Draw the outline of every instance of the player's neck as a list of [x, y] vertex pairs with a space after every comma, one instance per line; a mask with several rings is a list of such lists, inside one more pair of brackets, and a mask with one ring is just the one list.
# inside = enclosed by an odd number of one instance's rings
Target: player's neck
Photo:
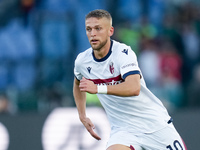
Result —
[[94, 50], [94, 55], [96, 59], [101, 59], [105, 57], [108, 53], [110, 48], [111, 43], [110, 38], [105, 45], [99, 50]]

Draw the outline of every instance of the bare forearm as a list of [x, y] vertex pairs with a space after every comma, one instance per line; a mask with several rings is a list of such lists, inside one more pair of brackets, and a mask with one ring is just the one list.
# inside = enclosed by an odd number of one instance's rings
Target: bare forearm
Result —
[[85, 108], [86, 110], [86, 94], [85, 92], [81, 92], [79, 88], [79, 84], [75, 81], [74, 83], [73, 92], [74, 97], [77, 109], [78, 109], [79, 117], [81, 119], [86, 117]]
[[122, 83], [121, 84], [113, 86], [112, 85], [108, 85], [107, 88], [107, 94], [111, 95], [122, 96], [126, 97], [127, 96], [138, 96], [140, 91], [141, 90], [137, 87], [139, 86], [136, 86], [132, 85], [128, 87]]
[[74, 83], [73, 92], [75, 101], [78, 111], [80, 120], [91, 135], [92, 136], [96, 139], [99, 140], [101, 140], [101, 136], [100, 138], [97, 133], [95, 133], [93, 129], [95, 128], [95, 127], [91, 120], [87, 117], [86, 116], [86, 93], [85, 91], [81, 91], [79, 85], [80, 82], [76, 79], [75, 78]]
[[138, 75], [135, 75], [127, 77], [126, 81], [120, 84], [116, 85], [112, 86], [114, 85], [108, 85], [107, 88], [107, 94], [111, 95], [122, 96], [138, 96], [140, 92], [140, 76]]

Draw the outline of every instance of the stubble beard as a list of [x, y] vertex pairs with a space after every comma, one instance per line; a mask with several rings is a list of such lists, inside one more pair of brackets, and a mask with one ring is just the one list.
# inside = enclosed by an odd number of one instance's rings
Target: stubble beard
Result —
[[99, 45], [92, 45], [91, 43], [91, 48], [92, 46], [93, 50], [100, 51], [106, 44], [108, 40], [106, 38], [106, 40], [102, 42], [101, 41]]

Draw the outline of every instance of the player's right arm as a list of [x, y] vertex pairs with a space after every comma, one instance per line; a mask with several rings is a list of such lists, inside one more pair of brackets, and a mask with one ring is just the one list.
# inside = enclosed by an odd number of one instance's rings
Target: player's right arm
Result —
[[75, 101], [78, 111], [80, 120], [84, 120], [82, 119], [86, 118], [86, 92], [81, 92], [79, 87], [80, 81], [75, 78], [74, 79], [73, 93]]
[[95, 133], [93, 129], [95, 128], [94, 124], [91, 121], [86, 115], [86, 92], [81, 92], [79, 87], [80, 81], [75, 78], [74, 80], [73, 93], [77, 109], [78, 109], [79, 117], [80, 120], [91, 135], [91, 137], [92, 135], [95, 139], [100, 140], [102, 139]]

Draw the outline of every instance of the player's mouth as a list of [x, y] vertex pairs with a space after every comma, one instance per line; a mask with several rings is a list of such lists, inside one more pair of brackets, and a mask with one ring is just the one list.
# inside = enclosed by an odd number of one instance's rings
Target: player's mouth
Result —
[[96, 39], [92, 39], [91, 42], [93, 44], [95, 44], [99, 41]]

